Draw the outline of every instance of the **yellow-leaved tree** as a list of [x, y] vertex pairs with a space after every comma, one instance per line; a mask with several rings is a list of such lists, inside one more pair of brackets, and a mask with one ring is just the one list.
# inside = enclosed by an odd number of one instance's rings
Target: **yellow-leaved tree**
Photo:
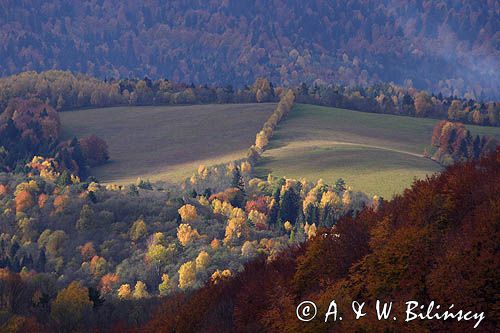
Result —
[[119, 289], [118, 292], [118, 297], [121, 299], [130, 299], [132, 295], [131, 288], [129, 284], [122, 284]]
[[192, 228], [189, 224], [180, 224], [178, 228], [177, 229], [177, 235], [178, 239], [181, 244], [181, 245], [186, 246], [193, 241], [199, 238], [200, 236], [197, 230]]
[[178, 271], [179, 275], [179, 288], [183, 289], [187, 289], [188, 288], [193, 287], [196, 282], [196, 263], [192, 261], [189, 261], [183, 264], [182, 264]]
[[186, 223], [194, 221], [198, 217], [196, 207], [190, 204], [186, 204], [182, 206], [182, 207], [178, 209], [178, 212], [181, 217], [182, 221]]
[[196, 263], [196, 267], [197, 271], [201, 271], [203, 270], [209, 265], [210, 261], [210, 256], [207, 252], [202, 250], [198, 255], [195, 261]]
[[240, 208], [233, 208], [232, 212], [227, 224], [225, 232], [224, 244], [229, 244], [233, 241], [237, 241], [243, 237], [248, 237], [249, 235], [250, 229], [247, 222], [247, 217], [244, 211]]
[[133, 294], [133, 298], [138, 299], [144, 298], [148, 298], [150, 296], [147, 290], [147, 287], [144, 282], [140, 281], [137, 281], [135, 286]]
[[51, 307], [51, 317], [56, 323], [66, 331], [73, 331], [78, 330], [78, 326], [82, 323], [85, 316], [89, 315], [93, 304], [89, 297], [88, 289], [81, 285], [79, 282], [73, 281], [64, 289], [59, 292]]

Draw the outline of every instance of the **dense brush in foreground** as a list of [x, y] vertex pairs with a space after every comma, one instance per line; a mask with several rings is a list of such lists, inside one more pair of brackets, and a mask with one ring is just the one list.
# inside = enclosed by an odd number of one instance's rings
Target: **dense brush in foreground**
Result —
[[[209, 285], [191, 294], [180, 294], [165, 301], [147, 327], [147, 331], [182, 332], [315, 332], [334, 330], [344, 332], [369, 331], [443, 331], [464, 332], [472, 329], [474, 321], [415, 320], [409, 323], [404, 322], [405, 301], [413, 300], [425, 305], [433, 301], [447, 307], [453, 303], [456, 309], [485, 313], [485, 319], [478, 325], [482, 332], [494, 331], [500, 321], [498, 300], [500, 275], [499, 239], [500, 235], [500, 150], [480, 160], [453, 165], [441, 174], [426, 180], [418, 181], [402, 195], [382, 204], [377, 210], [367, 209], [356, 217], [343, 219], [331, 230], [324, 229], [316, 238], [293, 250], [284, 252], [273, 262], [255, 261], [246, 265], [245, 270], [234, 278]], [[399, 320], [377, 320], [374, 310], [360, 320], [354, 320], [350, 305], [352, 300], [366, 301], [365, 309], [375, 309], [376, 299], [386, 302], [394, 301], [393, 313]], [[300, 322], [296, 316], [296, 306], [303, 300], [312, 300], [318, 305], [318, 316], [310, 322]], [[337, 301], [343, 321], [324, 323], [324, 316], [332, 299]]]

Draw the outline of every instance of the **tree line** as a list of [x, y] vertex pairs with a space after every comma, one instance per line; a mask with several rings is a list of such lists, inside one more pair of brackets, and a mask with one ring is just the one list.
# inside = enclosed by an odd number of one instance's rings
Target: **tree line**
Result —
[[58, 111], [74, 110], [79, 108], [102, 107], [120, 105], [153, 105], [186, 104], [233, 103], [247, 103], [276, 101], [279, 93], [267, 79], [259, 78], [250, 86], [246, 86], [240, 89], [236, 89], [229, 85], [220, 87], [213, 86], [178, 83], [164, 79], [152, 80], [147, 77], [140, 79], [106, 79], [102, 80], [82, 74], [75, 74], [69, 71], [52, 70], [43, 72], [25, 72], [0, 79], [0, 109], [3, 110], [11, 99], [18, 98], [28, 99], [35, 98], [51, 106]]
[[485, 102], [451, 96], [445, 97], [440, 93], [436, 95], [413, 88], [406, 88], [392, 84], [378, 84], [367, 87], [350, 87], [334, 85], [316, 85], [310, 86], [303, 84], [295, 89], [297, 102], [336, 107], [368, 112], [408, 116], [444, 119], [477, 125], [500, 126], [500, 103], [495, 101]]

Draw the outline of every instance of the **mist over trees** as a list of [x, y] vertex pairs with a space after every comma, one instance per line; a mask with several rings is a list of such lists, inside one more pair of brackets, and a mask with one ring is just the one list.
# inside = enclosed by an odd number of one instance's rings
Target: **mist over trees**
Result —
[[67, 69], [100, 77], [138, 77], [167, 78], [177, 82], [201, 84], [208, 82], [224, 86], [229, 83], [241, 87], [259, 77], [269, 77], [271, 81], [283, 85], [322, 82], [350, 85], [361, 85], [393, 81], [398, 84], [469, 99], [498, 98], [499, 86], [498, 9], [495, 1], [352, 0], [348, 1], [263, 1], [243, 3], [235, 1], [206, 2], [197, 0], [160, 2], [117, 1], [113, 0], [81, 3], [77, 1], [52, 1], [48, 3], [30, 0], [21, 2], [5, 2], [0, 7], [2, 40], [0, 72], [3, 76], [29, 70]]

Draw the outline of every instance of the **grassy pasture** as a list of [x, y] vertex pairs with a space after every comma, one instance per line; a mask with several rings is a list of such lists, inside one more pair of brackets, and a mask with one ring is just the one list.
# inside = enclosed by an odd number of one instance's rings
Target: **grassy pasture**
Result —
[[[287, 119], [279, 125], [263, 157], [256, 169], [257, 176], [264, 177], [269, 173], [278, 176], [284, 176], [296, 178], [305, 178], [312, 181], [321, 178], [330, 183], [341, 177], [356, 190], [360, 190], [372, 195], [377, 194], [389, 198], [395, 193], [399, 193], [411, 184], [414, 178], [422, 178], [442, 169], [438, 164], [421, 156], [425, 147], [429, 144], [434, 126], [438, 120], [366, 113], [334, 108], [297, 104]], [[486, 134], [500, 138], [500, 128], [468, 126], [473, 134]]]
[[69, 138], [75, 136], [80, 137], [91, 134], [95, 134], [106, 140], [109, 146], [111, 160], [104, 165], [92, 169], [90, 173], [104, 182], [129, 183], [139, 178], [155, 180], [176, 181], [191, 175], [199, 164], [216, 164], [230, 161], [245, 156], [246, 151], [254, 141], [255, 135], [275, 108], [273, 103], [241, 104], [174, 106], [119, 107], [82, 110], [60, 113], [64, 137]]

